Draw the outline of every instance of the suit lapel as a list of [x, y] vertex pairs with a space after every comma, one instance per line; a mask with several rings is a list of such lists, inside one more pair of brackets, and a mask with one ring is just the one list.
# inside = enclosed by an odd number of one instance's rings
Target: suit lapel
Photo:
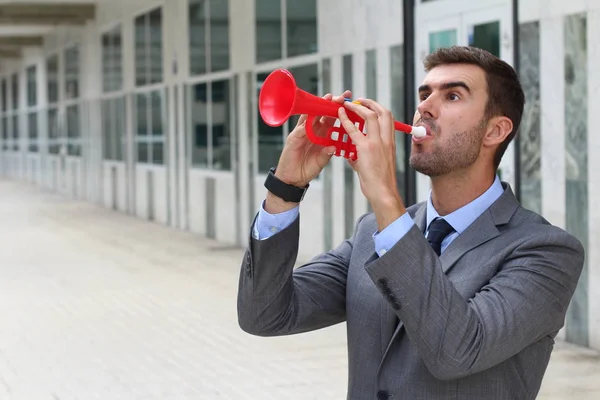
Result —
[[480, 245], [494, 238], [500, 234], [488, 210], [478, 218], [476, 222], [469, 227], [450, 244], [440, 256], [440, 260], [444, 273], [448, 273], [449, 271], [462, 256]]
[[450, 270], [463, 255], [484, 243], [498, 236], [500, 233], [497, 227], [508, 222], [516, 210], [519, 205], [509, 185], [504, 183], [505, 191], [496, 202], [470, 225], [469, 227], [450, 244], [440, 256], [440, 260], [443, 270], [446, 275]]
[[415, 223], [421, 232], [424, 234], [426, 226], [427, 216], [427, 203], [425, 202], [420, 205], [422, 206], [417, 208], [414, 214], [413, 219]]
[[[500, 234], [497, 226], [507, 224], [519, 205], [508, 183], [503, 183], [505, 190], [502, 196], [469, 227], [450, 244], [440, 256], [440, 260], [444, 273], [448, 272], [465, 253], [496, 237]], [[393, 343], [403, 328], [403, 324], [397, 317], [394, 311], [382, 295], [381, 300], [381, 331], [382, 349], [385, 349], [379, 366], [380, 370]], [[408, 210], [420, 231], [424, 234], [426, 226], [426, 201]], [[375, 252], [368, 262], [378, 256]]]

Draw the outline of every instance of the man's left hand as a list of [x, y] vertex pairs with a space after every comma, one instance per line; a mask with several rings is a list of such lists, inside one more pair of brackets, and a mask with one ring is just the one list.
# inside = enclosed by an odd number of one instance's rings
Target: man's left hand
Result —
[[[358, 173], [362, 191], [370, 203], [377, 218], [379, 233], [407, 211], [397, 190], [396, 171], [396, 148], [394, 120], [391, 112], [373, 100], [367, 99], [358, 99], [359, 104], [348, 102], [343, 103], [345, 108], [340, 107], [338, 115], [342, 125], [356, 146], [356, 161], [349, 160], [351, 167]], [[348, 117], [345, 109], [353, 112], [365, 120], [366, 134], [361, 133]]]

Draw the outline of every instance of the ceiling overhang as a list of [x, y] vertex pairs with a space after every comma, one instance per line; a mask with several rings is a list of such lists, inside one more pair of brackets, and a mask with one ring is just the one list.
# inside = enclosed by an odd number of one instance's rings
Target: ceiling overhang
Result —
[[83, 25], [87, 21], [95, 18], [95, 13], [96, 7], [94, 3], [62, 3], [58, 2], [54, 3], [30, 2], [12, 2], [8, 3], [0, 3], [0, 25], [41, 25], [45, 26], [49, 25], [53, 26], [70, 25]]
[[0, 59], [9, 59], [20, 58], [22, 47], [43, 46], [43, 36], [59, 26], [82, 26], [88, 21], [94, 19], [96, 14], [96, 6], [95, 2], [88, 1], [84, 3], [80, 2], [50, 1], [45, 2], [39, 1], [16, 1], [0, 2]]

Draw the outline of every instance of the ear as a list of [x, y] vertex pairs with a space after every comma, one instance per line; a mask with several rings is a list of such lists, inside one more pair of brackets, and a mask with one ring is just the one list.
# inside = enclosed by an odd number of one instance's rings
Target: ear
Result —
[[513, 126], [512, 122], [509, 118], [502, 116], [498, 117], [494, 117], [488, 121], [486, 134], [484, 138], [483, 145], [490, 147], [494, 147], [498, 145], [504, 141], [509, 135], [512, 132]]

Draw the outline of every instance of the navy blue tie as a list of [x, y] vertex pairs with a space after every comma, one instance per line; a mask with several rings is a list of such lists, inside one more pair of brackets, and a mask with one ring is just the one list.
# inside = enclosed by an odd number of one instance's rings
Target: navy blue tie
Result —
[[435, 218], [429, 226], [429, 230], [427, 239], [431, 246], [438, 256], [441, 254], [441, 244], [444, 239], [449, 234], [454, 231], [451, 225], [445, 220], [441, 218]]

